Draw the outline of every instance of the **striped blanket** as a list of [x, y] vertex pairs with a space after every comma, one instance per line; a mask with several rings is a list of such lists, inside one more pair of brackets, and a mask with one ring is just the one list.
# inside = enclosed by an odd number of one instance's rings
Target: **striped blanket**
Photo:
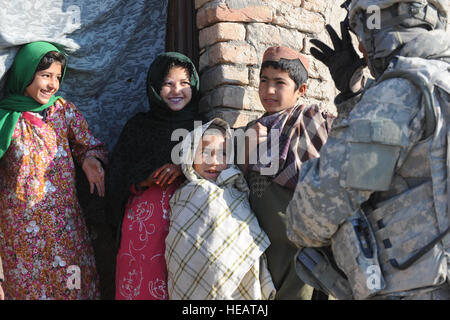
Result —
[[[201, 178], [194, 170], [191, 162], [181, 164], [187, 180], [174, 194], [170, 202], [171, 209], [169, 234], [166, 239], [166, 251], [165, 255], [168, 269], [168, 290], [170, 299], [204, 300], [209, 299], [247, 299], [256, 300], [274, 298], [275, 290], [263, 253], [270, 243], [268, 237], [260, 227], [254, 214], [250, 208], [248, 197], [248, 188], [241, 171], [233, 165], [221, 173], [215, 182]], [[202, 126], [203, 132], [212, 122], [226, 127], [229, 133], [228, 124], [216, 119]], [[197, 146], [186, 140], [187, 152], [194, 152]]]
[[300, 104], [290, 109], [283, 110], [273, 114], [266, 114], [251, 124], [258, 122], [267, 128], [268, 132], [273, 129], [279, 131], [279, 138], [275, 140], [271, 140], [271, 136], [269, 133], [266, 142], [268, 153], [271, 148], [280, 152], [272, 154], [269, 153], [265, 156], [271, 161], [266, 164], [259, 163], [249, 165], [249, 170], [261, 173], [263, 168], [268, 168], [272, 167], [274, 162], [278, 163], [278, 171], [272, 177], [274, 182], [289, 189], [294, 190], [297, 184], [300, 170], [302, 163], [310, 159], [319, 157], [320, 150], [327, 140], [329, 131], [334, 117], [320, 106], [314, 105], [308, 106]]

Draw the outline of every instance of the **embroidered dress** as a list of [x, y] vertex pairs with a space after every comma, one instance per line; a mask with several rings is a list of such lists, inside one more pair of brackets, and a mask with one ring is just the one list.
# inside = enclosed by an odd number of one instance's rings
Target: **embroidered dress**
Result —
[[116, 283], [116, 300], [168, 300], [167, 283], [167, 269], [164, 256], [165, 250], [165, 239], [168, 233], [169, 221], [169, 200], [182, 181], [178, 179], [164, 190], [157, 185], [152, 186], [144, 192], [131, 196], [125, 210], [125, 214], [122, 225], [122, 231], [121, 244], [117, 256]]
[[86, 121], [74, 105], [59, 98], [54, 104], [47, 109], [47, 118], [45, 123], [36, 113], [22, 111], [13, 133], [10, 146], [0, 160], [0, 256], [2, 256], [5, 281], [2, 285], [7, 299], [94, 299], [99, 297], [94, 257], [88, 233], [76, 195], [74, 160], [81, 164], [87, 156], [93, 156], [105, 162], [107, 154], [102, 143], [91, 134]]

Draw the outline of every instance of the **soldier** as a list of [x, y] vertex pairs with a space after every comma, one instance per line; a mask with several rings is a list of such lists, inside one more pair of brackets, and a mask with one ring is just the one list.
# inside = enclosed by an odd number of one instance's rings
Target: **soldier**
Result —
[[[450, 210], [448, 203], [447, 185], [450, 181], [450, 154], [447, 149], [447, 142], [450, 137], [450, 37], [446, 31], [449, 0], [352, 0], [349, 9], [350, 27], [356, 34], [375, 80], [367, 85], [347, 117], [335, 120], [326, 144], [321, 150], [319, 158], [305, 162], [302, 166], [298, 185], [287, 209], [288, 220], [287, 235], [300, 248], [296, 263], [303, 276], [306, 270], [316, 277], [315, 285], [330, 292], [341, 284], [340, 297], [360, 299], [450, 299], [449, 271], [450, 253]], [[329, 260], [325, 250], [314, 250], [310, 247], [330, 247], [336, 264], [319, 265]], [[351, 291], [345, 292], [345, 283]]]

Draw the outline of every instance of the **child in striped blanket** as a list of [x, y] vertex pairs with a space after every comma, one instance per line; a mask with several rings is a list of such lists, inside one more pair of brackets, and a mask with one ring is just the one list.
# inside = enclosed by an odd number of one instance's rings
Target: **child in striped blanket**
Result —
[[254, 214], [250, 208], [248, 197], [249, 190], [242, 173], [235, 165], [228, 164], [227, 158], [232, 160], [232, 155], [225, 151], [233, 149], [230, 129], [226, 122], [217, 118], [193, 130], [182, 143], [182, 170], [187, 179], [177, 190], [170, 201], [171, 210], [169, 232], [166, 239], [166, 250], [165, 254], [168, 270], [168, 290], [170, 299], [187, 299], [191, 300], [220, 299], [255, 300], [272, 298], [275, 294], [275, 289], [268, 270], [264, 252], [270, 243], [268, 237], [260, 227]]

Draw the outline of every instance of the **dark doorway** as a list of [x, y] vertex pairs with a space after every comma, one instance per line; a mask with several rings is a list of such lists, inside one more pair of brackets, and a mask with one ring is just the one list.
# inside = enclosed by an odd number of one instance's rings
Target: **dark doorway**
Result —
[[196, 25], [196, 19], [195, 0], [168, 0], [168, 8], [166, 34], [166, 51], [174, 51], [182, 53], [190, 58], [198, 69], [199, 56], [198, 39], [198, 31]]

